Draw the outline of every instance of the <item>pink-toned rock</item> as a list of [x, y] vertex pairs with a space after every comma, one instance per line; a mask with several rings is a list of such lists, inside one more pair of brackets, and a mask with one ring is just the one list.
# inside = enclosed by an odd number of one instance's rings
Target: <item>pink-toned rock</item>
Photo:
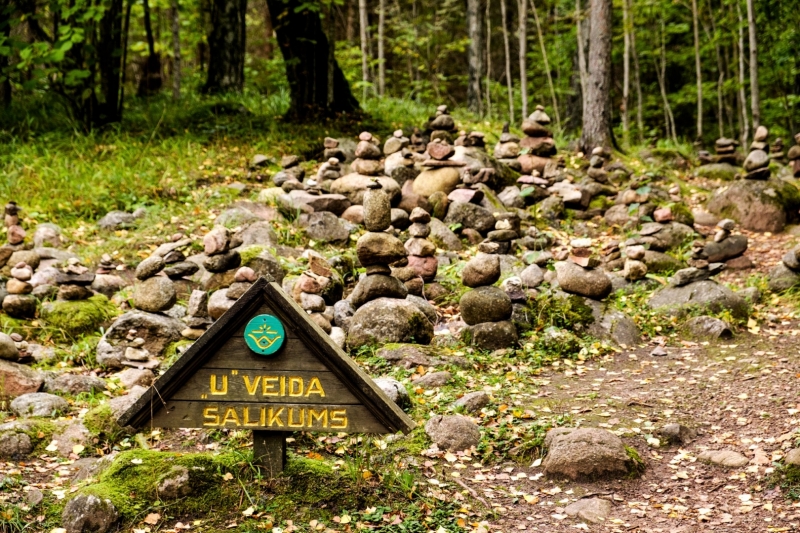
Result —
[[437, 160], [444, 160], [450, 158], [454, 153], [454, 148], [450, 145], [446, 143], [433, 142], [428, 144], [427, 149], [428, 154], [433, 158]]
[[413, 268], [425, 282], [431, 282], [435, 279], [438, 268], [438, 260], [434, 257], [430, 257], [408, 256], [408, 267]]
[[342, 213], [341, 218], [350, 222], [354, 224], [364, 224], [364, 209], [363, 205], [351, 205]]
[[44, 381], [42, 375], [37, 371], [23, 365], [7, 361], [0, 360], [0, 398], [15, 398], [24, 394], [33, 393], [38, 392], [42, 386]]
[[743, 255], [726, 261], [726, 269], [731, 270], [745, 270], [753, 268], [754, 266], [753, 262], [746, 256]]
[[654, 210], [653, 217], [656, 222], [662, 222], [660, 223], [668, 222], [674, 220], [674, 215], [669, 207], [664, 207]]
[[206, 255], [213, 255], [225, 252], [228, 248], [230, 233], [228, 229], [222, 226], [215, 227], [205, 235], [203, 240], [204, 246], [204, 251]]
[[21, 226], [17, 225], [13, 225], [8, 228], [7, 235], [8, 243], [13, 245], [20, 244], [24, 241], [26, 234], [25, 230]]
[[234, 282], [255, 282], [258, 277], [254, 270], [249, 267], [240, 267], [237, 271], [234, 277]]
[[452, 202], [458, 202], [479, 204], [484, 196], [483, 191], [463, 188], [458, 188], [448, 194], [448, 199]]
[[323, 288], [319, 281], [306, 274], [302, 274], [295, 283], [293, 293], [305, 292], [311, 294], [318, 294], [322, 292]]
[[550, 161], [550, 158], [537, 156], [529, 154], [525, 154], [518, 157], [518, 160], [521, 166], [521, 169], [524, 174], [530, 174], [535, 170], [542, 174], [544, 173], [545, 168]]

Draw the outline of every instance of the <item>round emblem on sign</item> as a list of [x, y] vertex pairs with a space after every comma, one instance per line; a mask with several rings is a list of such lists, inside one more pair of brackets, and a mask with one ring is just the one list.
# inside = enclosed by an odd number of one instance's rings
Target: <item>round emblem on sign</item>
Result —
[[246, 343], [251, 350], [259, 355], [268, 356], [275, 354], [283, 344], [285, 337], [285, 331], [283, 326], [277, 317], [267, 314], [263, 314], [253, 317], [247, 324], [245, 328], [244, 335]]

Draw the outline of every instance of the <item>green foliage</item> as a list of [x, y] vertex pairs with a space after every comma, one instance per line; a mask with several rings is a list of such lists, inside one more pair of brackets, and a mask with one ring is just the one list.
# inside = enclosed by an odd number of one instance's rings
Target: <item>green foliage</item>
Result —
[[42, 317], [47, 325], [58, 330], [67, 338], [73, 338], [85, 334], [97, 331], [102, 324], [108, 321], [119, 313], [118, 308], [103, 295], [97, 294], [86, 300], [72, 301], [55, 301], [44, 304], [42, 310]]

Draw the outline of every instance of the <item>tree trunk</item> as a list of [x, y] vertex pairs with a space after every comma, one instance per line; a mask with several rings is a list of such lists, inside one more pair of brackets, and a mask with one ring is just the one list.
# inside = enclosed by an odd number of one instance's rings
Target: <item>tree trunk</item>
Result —
[[267, 0], [275, 25], [277, 40], [283, 56], [291, 94], [291, 105], [289, 116], [295, 120], [310, 120], [321, 116], [329, 116], [337, 113], [357, 111], [359, 107], [341, 70], [334, 58], [333, 87], [333, 100], [329, 102], [329, 88], [328, 63], [330, 59], [328, 38], [323, 31], [322, 24], [318, 13], [308, 8], [304, 0]]
[[335, 21], [333, 16], [335, 5], [331, 2], [328, 9], [328, 15], [326, 19], [327, 25], [328, 48], [327, 67], [327, 93], [326, 102], [329, 109], [333, 105], [335, 97], [335, 89], [336, 70], [338, 67], [335, 56]]
[[346, 39], [348, 43], [352, 45], [355, 39], [355, 14], [356, 10], [353, 5], [358, 1], [356, 0], [346, 0], [347, 9], [346, 12]]
[[757, 42], [755, 14], [753, 6], [753, 0], [746, 0], [747, 12], [749, 40], [750, 72], [751, 102], [751, 110], [753, 125], [755, 130], [760, 124], [760, 100], [758, 76], [758, 65]]
[[180, 41], [180, 31], [179, 8], [178, 0], [171, 0], [171, 28], [172, 34], [173, 56], [172, 81], [173, 99], [180, 99], [181, 87], [181, 75], [182, 63]]
[[486, 115], [490, 118], [492, 113], [491, 92], [491, 0], [487, 0], [485, 17], [486, 21], [486, 87], [485, 91], [486, 99]]
[[[749, 119], [747, 113], [747, 103], [745, 83], [745, 67], [744, 56], [745, 52], [744, 43], [744, 23], [741, 10], [740, 2], [737, 0], [736, 4], [737, 8], [737, 13], [739, 24], [738, 44], [739, 90], [739, 99], [741, 108], [742, 126], [740, 133], [740, 140], [743, 147], [747, 147], [749, 136]], [[756, 127], [754, 119], [754, 128]]]
[[[643, 107], [643, 99], [640, 76], [640, 68], [636, 44], [636, 35], [634, 19], [636, 14], [629, 8], [631, 23], [630, 35], [631, 47], [631, 51], [634, 62], [634, 80], [637, 96], [637, 136], [640, 144], [644, 142]], [[623, 0], [629, 3], [630, 0]]]
[[152, 27], [149, 0], [143, 0], [144, 14], [144, 22], [146, 37], [148, 48], [148, 56], [145, 61], [142, 77], [139, 84], [138, 93], [141, 96], [148, 96], [159, 91], [163, 83], [161, 71], [161, 61], [160, 56], [155, 49], [155, 41]]
[[267, 59], [272, 59], [274, 51], [273, 41], [274, 37], [274, 30], [271, 13], [268, 6], [265, 1], [264, 30], [267, 38], [266, 43], [264, 48], [264, 52]]
[[482, 28], [481, 19], [480, 0], [467, 0], [467, 10], [466, 14], [467, 24], [467, 31], [469, 40], [468, 57], [468, 76], [467, 99], [468, 108], [474, 113], [481, 114], [481, 85], [480, 81], [482, 70], [482, 45], [481, 32]]
[[367, 25], [368, 25], [366, 0], [358, 0], [359, 18], [359, 28], [361, 55], [362, 71], [362, 100], [366, 100], [369, 80], [368, 65], [367, 32]]
[[592, 0], [590, 16], [589, 76], [587, 82], [587, 95], [584, 99], [583, 122], [581, 145], [585, 153], [589, 153], [593, 148], [598, 147], [610, 148], [612, 143], [610, 98], [611, 64], [611, 44], [612, 22], [611, 0]]
[[623, 0], [623, 36], [624, 40], [623, 57], [623, 89], [621, 110], [623, 133], [623, 143], [626, 147], [630, 145], [630, 113], [629, 109], [630, 77], [630, 67], [631, 41], [630, 34], [632, 26], [630, 19], [631, 18], [628, 0]]
[[[0, 55], [0, 84], [0, 107], [6, 107], [10, 105], [12, 96], [10, 80], [6, 71], [9, 67], [9, 59], [7, 55]], [[10, 35], [11, 30], [10, 19], [10, 11], [11, 9], [10, 0], [0, 0], [0, 44], [5, 45]]]
[[385, 18], [386, 0], [379, 0], [379, 12], [378, 35], [378, 76], [379, 80], [378, 89], [380, 96], [384, 96], [385, 88], [385, 63], [384, 46]]
[[122, 109], [120, 104], [122, 83], [121, 78], [123, 65], [120, 60], [123, 44], [122, 39], [123, 5], [122, 0], [112, 0], [107, 6], [99, 25], [99, 38], [97, 44], [97, 68], [100, 75], [100, 88], [101, 96], [93, 107], [90, 117], [91, 122], [95, 125], [103, 125], [108, 123], [121, 121]]
[[[239, 92], [243, 89], [246, 29], [245, 20], [247, 5], [247, 0], [213, 0], [211, 16], [212, 29], [208, 37], [209, 51], [209, 61], [207, 79], [202, 92], [213, 94], [231, 91]], [[273, 12], [270, 2], [270, 11]]]
[[665, 23], [662, 17], [661, 24], [660, 64], [656, 62], [657, 75], [663, 106], [665, 118], [665, 127], [667, 136], [677, 145], [677, 139], [676, 128], [674, 118], [668, 98], [666, 87], [666, 63], [667, 65], [666, 53], [665, 32], [666, 34]]
[[504, 42], [505, 62], [505, 73], [508, 96], [509, 122], [514, 122], [513, 82], [511, 75], [511, 67], [510, 48], [507, 21], [507, 17], [506, 0], [500, 0], [501, 12], [501, 24]]
[[527, 76], [526, 58], [527, 50], [527, 0], [518, 0], [518, 26], [520, 82], [522, 120], [528, 117]]
[[708, 30], [706, 26], [706, 33], [709, 40], [713, 39], [715, 47], [715, 55], [718, 71], [717, 94], [718, 134], [720, 138], [724, 137], [724, 96], [723, 96], [725, 76], [725, 68], [720, 48], [719, 40], [715, 37], [717, 28], [716, 27], [715, 17], [712, 9], [711, 15], [709, 19], [711, 24], [711, 35], [708, 35]]
[[582, 100], [585, 104], [585, 98], [587, 90], [588, 70], [585, 53], [586, 45], [586, 27], [580, 23], [584, 15], [581, 8], [580, 0], [576, 0], [576, 9], [575, 13], [576, 25], [577, 47], [578, 57], [578, 67], [580, 80]]
[[555, 90], [549, 65], [547, 53], [535, 2], [535, 0], [531, 0], [531, 5], [542, 55], [544, 68], [548, 82], [551, 97], [551, 101], [556, 121], [556, 127], [559, 132], [561, 129], [561, 122], [559, 108]]
[[703, 109], [702, 74], [700, 52], [698, 12], [697, 0], [692, 0], [691, 4], [692, 10], [695, 61], [697, 96], [697, 126], [696, 139], [701, 140], [703, 133]]

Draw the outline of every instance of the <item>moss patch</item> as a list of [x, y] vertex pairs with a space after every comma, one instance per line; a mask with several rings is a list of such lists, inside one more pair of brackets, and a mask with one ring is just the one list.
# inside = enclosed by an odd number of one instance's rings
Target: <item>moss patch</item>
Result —
[[638, 477], [645, 469], [645, 464], [638, 452], [635, 448], [626, 445], [625, 448], [626, 453], [631, 460], [630, 473], [631, 477]]
[[84, 417], [83, 421], [84, 425], [94, 437], [110, 437], [119, 433], [122, 429], [117, 423], [116, 418], [108, 402], [102, 404], [90, 410]]
[[246, 266], [254, 259], [259, 256], [262, 252], [266, 250], [265, 246], [257, 245], [251, 245], [238, 250], [241, 258], [241, 265]]
[[98, 330], [100, 326], [118, 314], [117, 308], [104, 295], [98, 294], [86, 300], [74, 301], [53, 301], [42, 306], [42, 319], [51, 327], [61, 331], [65, 336], [74, 337]]

